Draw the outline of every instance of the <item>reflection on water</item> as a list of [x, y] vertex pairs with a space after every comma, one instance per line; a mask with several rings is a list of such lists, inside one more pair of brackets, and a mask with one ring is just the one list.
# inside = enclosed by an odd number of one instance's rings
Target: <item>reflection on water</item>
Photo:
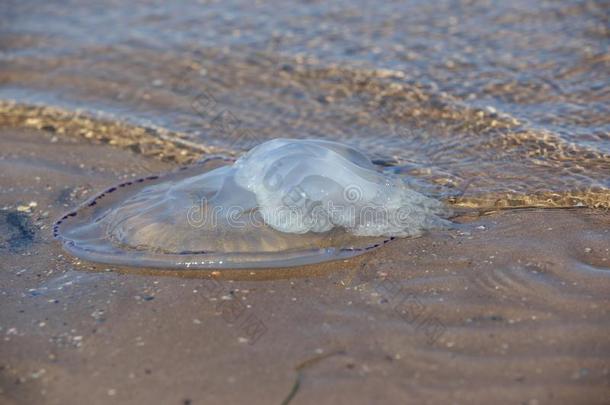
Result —
[[[80, 110], [93, 114], [106, 113], [106, 119], [87, 123], [88, 129], [120, 143], [146, 127], [162, 128], [157, 133], [195, 150], [235, 153], [268, 139], [278, 137], [318, 137], [342, 140], [367, 150], [418, 187], [467, 207], [574, 206], [610, 207], [610, 61], [607, 5], [602, 1], [531, 2], [467, 1], [369, 3], [364, 1], [310, 2], [299, 3], [232, 1], [193, 1], [174, 5], [159, 1], [140, 1], [137, 5], [107, 1], [96, 5], [12, 2], [2, 14], [0, 41], [2, 63], [0, 99], [19, 101], [18, 105], [3, 104], [1, 122], [21, 120], [22, 125], [44, 126], [54, 115], [33, 121], [31, 104], [57, 106], [64, 116]], [[116, 121], [127, 122], [124, 131], [109, 132], [104, 129]]]

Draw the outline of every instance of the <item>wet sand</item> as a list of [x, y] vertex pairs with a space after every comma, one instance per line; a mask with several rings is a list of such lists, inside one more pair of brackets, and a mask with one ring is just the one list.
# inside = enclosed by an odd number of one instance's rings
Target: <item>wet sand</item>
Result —
[[610, 216], [605, 210], [587, 209], [508, 210], [491, 212], [464, 211], [455, 230], [432, 233], [417, 239], [402, 239], [374, 252], [351, 260], [301, 268], [256, 271], [188, 272], [122, 269], [82, 262], [65, 254], [49, 232], [55, 219], [96, 192], [125, 179], [175, 168], [179, 162], [122, 145], [114, 146], [73, 133], [12, 127], [5, 122], [0, 134], [0, 374], [0, 402], [8, 404], [102, 404], [109, 403], [218, 404], [222, 403], [301, 404], [437, 403], [604, 404], [610, 397]]
[[[218, 403], [309, 404], [431, 403], [610, 404], [610, 75], [607, 0], [547, 2], [421, 1], [250, 2], [83, 2], [79, 1], [15, 2], [0, 3], [0, 338], [0, 404], [214, 404]], [[379, 164], [425, 194], [451, 203], [460, 212], [455, 229], [398, 241], [353, 260], [299, 268], [249, 271], [183, 272], [108, 267], [80, 261], [66, 254], [50, 234], [53, 221], [96, 193], [124, 180], [173, 169], [211, 154], [235, 157], [256, 144], [276, 137], [334, 139], [362, 148]]]

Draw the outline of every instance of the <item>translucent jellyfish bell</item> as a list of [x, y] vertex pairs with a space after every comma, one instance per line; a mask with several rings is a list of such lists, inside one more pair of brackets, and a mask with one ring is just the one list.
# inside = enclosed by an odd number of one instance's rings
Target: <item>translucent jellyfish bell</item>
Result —
[[249, 268], [294, 266], [348, 258], [381, 246], [396, 237], [417, 236], [429, 228], [445, 226], [448, 212], [441, 203], [407, 188], [400, 179], [379, 172], [363, 153], [348, 146], [329, 141], [276, 139], [257, 146], [236, 161], [214, 157], [195, 165], [163, 175], [151, 176], [112, 187], [59, 220], [54, 227], [54, 235], [62, 242], [65, 249], [79, 258], [110, 264], [170, 268]]

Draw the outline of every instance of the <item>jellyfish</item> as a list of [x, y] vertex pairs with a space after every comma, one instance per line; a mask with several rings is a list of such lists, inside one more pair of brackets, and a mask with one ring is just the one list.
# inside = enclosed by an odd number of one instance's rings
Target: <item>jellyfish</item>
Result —
[[378, 248], [399, 237], [416, 237], [431, 229], [449, 227], [451, 212], [443, 203], [409, 188], [400, 177], [380, 171], [363, 152], [349, 146], [328, 140], [274, 139], [256, 146], [236, 160], [218, 156], [206, 158], [196, 164], [167, 173], [125, 182], [109, 188], [58, 220], [53, 227], [53, 233], [66, 251], [81, 259], [107, 264], [174, 269], [262, 268], [297, 266], [349, 258]]

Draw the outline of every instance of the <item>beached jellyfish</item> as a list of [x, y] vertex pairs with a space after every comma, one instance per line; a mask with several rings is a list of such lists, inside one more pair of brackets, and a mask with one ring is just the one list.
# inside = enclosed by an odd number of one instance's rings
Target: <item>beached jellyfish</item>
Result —
[[331, 141], [275, 139], [257, 146], [237, 160], [215, 157], [167, 174], [150, 176], [112, 187], [63, 217], [54, 225], [54, 234], [68, 251], [79, 258], [110, 264], [168, 268], [250, 268], [294, 266], [347, 258], [375, 249], [397, 237], [417, 236], [429, 229], [447, 226], [449, 212], [442, 203], [408, 188], [400, 178], [378, 170], [363, 153], [351, 147]]

